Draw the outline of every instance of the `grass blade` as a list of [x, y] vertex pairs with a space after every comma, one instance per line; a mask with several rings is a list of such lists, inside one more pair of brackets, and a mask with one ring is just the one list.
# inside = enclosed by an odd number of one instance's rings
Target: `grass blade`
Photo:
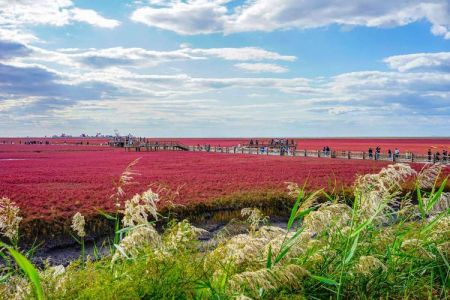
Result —
[[349, 252], [349, 253], [344, 261], [344, 264], [346, 264], [350, 261], [354, 254], [356, 250], [358, 243], [359, 237], [359, 233], [355, 238], [351, 248]]
[[303, 191], [300, 191], [300, 192], [292, 209], [291, 210], [290, 216], [287, 225], [287, 230], [289, 231], [291, 228], [294, 222], [297, 217], [297, 211], [300, 205], [301, 201], [303, 197]]
[[267, 260], [266, 267], [267, 268], [269, 269], [272, 268], [272, 247], [270, 244], [269, 248]]
[[33, 284], [37, 300], [41, 300], [45, 299], [44, 295], [40, 281], [39, 275], [37, 271], [30, 261], [24, 256], [15, 250], [11, 247], [1, 242], [0, 241], [0, 245], [6, 248], [12, 257], [13, 257], [17, 264], [21, 269], [27, 276], [30, 282]]
[[324, 277], [316, 275], [312, 275], [310, 274], [309, 276], [314, 279], [320, 282], [325, 284], [330, 285], [338, 286], [339, 284], [339, 283], [331, 279]]
[[448, 177], [444, 179], [437, 192], [432, 194], [431, 198], [428, 202], [426, 206], [426, 211], [428, 212], [433, 208], [436, 203], [440, 198], [445, 188], [447, 183]]

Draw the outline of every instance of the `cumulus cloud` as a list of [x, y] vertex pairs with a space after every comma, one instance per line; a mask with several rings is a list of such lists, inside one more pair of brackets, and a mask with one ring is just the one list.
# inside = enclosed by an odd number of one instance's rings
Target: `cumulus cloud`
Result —
[[[223, 6], [224, 1], [192, 0], [187, 2], [179, 1], [171, 1], [161, 7], [161, 1], [157, 1], [156, 6], [145, 7], [139, 8], [132, 13], [131, 18], [133, 21], [143, 23], [147, 25], [177, 32], [184, 35], [201, 34], [206, 34], [223, 31], [226, 20], [227, 7]], [[151, 3], [156, 4], [153, 0]]]
[[386, 1], [369, 0], [359, 1], [341, 1], [337, 0], [315, 1], [281, 0], [277, 1], [267, 0], [246, 0], [243, 4], [232, 9], [227, 4], [232, 1], [208, 0], [193, 0], [187, 1], [176, 0], [163, 3], [151, 1], [149, 6], [136, 9], [131, 16], [132, 20], [157, 28], [173, 31], [183, 35], [204, 34], [219, 32], [227, 33], [255, 31], [270, 31], [282, 29], [298, 28], [302, 29], [323, 27], [331, 25], [350, 26], [383, 27], [390, 27], [403, 26], [421, 20], [427, 20], [431, 25], [431, 32], [446, 39], [450, 39], [450, 6], [447, 0], [408, 0]]
[[100, 15], [96, 11], [89, 9], [83, 9], [75, 7], [72, 1], [68, 0], [42, 0], [38, 1], [30, 0], [11, 1], [5, 0], [0, 0], [0, 26], [17, 27], [24, 25], [41, 25], [62, 26], [67, 25], [73, 22], [83, 22], [94, 26], [106, 28], [113, 28], [118, 26], [120, 22], [116, 20], [106, 18]]
[[440, 52], [438, 53], [420, 53], [404, 55], [391, 56], [383, 60], [387, 63], [390, 68], [403, 72], [414, 70], [423, 71], [431, 71], [450, 72], [450, 52]]
[[288, 71], [288, 69], [279, 65], [274, 64], [260, 63], [241, 63], [239, 64], [235, 64], [235, 67], [248, 72], [257, 73], [284, 73]]

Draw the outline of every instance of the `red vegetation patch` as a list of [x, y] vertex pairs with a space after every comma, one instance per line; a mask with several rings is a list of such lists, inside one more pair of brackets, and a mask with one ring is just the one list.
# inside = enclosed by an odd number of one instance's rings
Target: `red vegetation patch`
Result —
[[184, 204], [203, 201], [237, 192], [264, 190], [285, 190], [285, 181], [304, 182], [307, 178], [309, 186], [329, 188], [336, 181], [339, 188], [351, 186], [356, 173], [376, 172], [386, 164], [367, 161], [289, 157], [242, 155], [188, 152], [154, 152], [128, 153], [122, 150], [105, 148], [104, 151], [34, 152], [0, 152], [0, 196], [9, 197], [19, 204], [26, 218], [30, 219], [39, 218], [49, 219], [62, 216], [67, 217], [78, 211], [85, 213], [94, 213], [96, 208], [112, 209], [112, 201], [108, 198], [113, 192], [113, 180], [117, 179], [128, 163], [138, 157], [142, 157], [135, 170], [141, 174], [135, 178], [140, 183], [129, 187], [128, 195], [145, 190], [149, 184], [163, 184], [175, 189], [182, 186], [177, 203]]

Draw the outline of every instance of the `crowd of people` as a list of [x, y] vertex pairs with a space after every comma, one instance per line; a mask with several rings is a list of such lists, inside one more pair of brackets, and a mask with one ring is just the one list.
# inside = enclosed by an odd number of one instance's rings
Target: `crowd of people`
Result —
[[442, 150], [442, 156], [441, 158], [441, 153], [438, 151], [437, 151], [433, 153], [431, 149], [432, 148], [428, 149], [427, 156], [429, 162], [437, 162], [441, 161], [445, 163], [449, 161], [449, 158], [448, 151], [445, 149]]
[[[427, 154], [427, 161], [435, 163], [441, 161], [445, 163], [449, 161], [449, 159], [448, 150], [444, 149], [442, 151], [442, 155], [439, 151], [433, 152], [429, 147]], [[379, 160], [381, 155], [381, 149], [378, 145], [374, 150], [372, 147], [369, 147], [368, 152], [368, 158], [371, 159]], [[388, 149], [387, 154], [387, 158], [394, 160], [398, 159], [400, 156], [400, 150], [397, 148], [393, 149], [395, 150]], [[413, 154], [413, 153], [409, 152], [405, 152], [405, 158], [409, 158], [408, 159], [412, 158]]]

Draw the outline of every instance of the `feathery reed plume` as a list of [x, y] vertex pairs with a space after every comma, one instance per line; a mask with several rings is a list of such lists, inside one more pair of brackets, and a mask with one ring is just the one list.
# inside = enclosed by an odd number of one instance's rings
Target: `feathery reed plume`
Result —
[[308, 229], [318, 234], [322, 232], [328, 228], [333, 233], [336, 229], [341, 228], [349, 223], [351, 219], [351, 208], [345, 204], [330, 204], [332, 205], [323, 204], [319, 209], [308, 214], [305, 218], [303, 222], [303, 226]]
[[354, 269], [355, 273], [363, 275], [371, 275], [372, 273], [377, 271], [381, 269], [383, 271], [387, 269], [385, 265], [377, 258], [373, 256], [361, 256], [358, 261], [358, 262], [354, 267]]
[[40, 278], [41, 278], [41, 282], [45, 285], [45, 289], [50, 289], [53, 291], [58, 290], [62, 291], [65, 287], [64, 286], [66, 282], [67, 278], [66, 268], [62, 265], [57, 265], [55, 266], [47, 266], [43, 271], [39, 272]]
[[257, 296], [261, 288], [265, 291], [270, 291], [277, 290], [281, 288], [293, 289], [301, 287], [302, 283], [301, 279], [307, 276], [308, 272], [300, 266], [291, 264], [284, 266], [278, 266], [271, 269], [266, 268], [255, 271], [249, 271], [233, 275], [228, 282], [229, 286], [233, 291], [244, 292], [249, 291], [253, 295]]
[[[432, 241], [439, 242], [445, 241], [444, 242], [449, 240], [450, 232], [450, 216], [446, 216], [440, 219], [434, 224], [433, 229], [430, 233], [428, 238]], [[433, 222], [437, 216], [432, 216], [434, 217], [429, 218], [429, 222]]]
[[86, 236], [85, 229], [85, 219], [83, 215], [82, 216], [80, 212], [78, 212], [73, 216], [72, 221], [72, 223], [71, 227], [76, 233], [80, 238], [84, 238]]
[[197, 240], [198, 236], [207, 232], [206, 230], [192, 226], [186, 219], [181, 222], [177, 223], [166, 231], [163, 238], [164, 246], [167, 250], [183, 249], [187, 248], [187, 245], [193, 241]]
[[[306, 252], [308, 248], [310, 242], [315, 233], [307, 229], [302, 231], [290, 247], [289, 250], [283, 258], [283, 261], [298, 257]], [[289, 232], [286, 234], [282, 234], [275, 237], [265, 244], [263, 250], [263, 257], [267, 258], [269, 255], [269, 253], [272, 253], [272, 260], [280, 253], [286, 241], [292, 239], [295, 234], [294, 232]]]
[[445, 165], [439, 163], [431, 164], [432, 163], [424, 165], [424, 166], [418, 174], [417, 176], [417, 180], [418, 184], [421, 189], [429, 189], [433, 187], [436, 183], [436, 181], [441, 173], [443, 168], [445, 168]]
[[238, 269], [250, 264], [257, 264], [262, 262], [261, 250], [267, 243], [269, 239], [261, 238], [256, 238], [246, 234], [240, 234], [233, 237], [221, 244], [207, 255], [205, 261], [205, 266], [208, 267], [214, 268], [218, 266], [224, 266], [231, 263]]
[[410, 176], [416, 175], [416, 171], [406, 164], [398, 163], [384, 168], [377, 174], [368, 174], [358, 177], [355, 182], [355, 197], [359, 199], [358, 203], [362, 219], [366, 219], [371, 217], [380, 212], [380, 216], [375, 218], [385, 223], [386, 219], [385, 211], [393, 209], [388, 205], [396, 203], [401, 189], [401, 184], [405, 182]]
[[131, 227], [139, 225], [146, 224], [148, 220], [149, 215], [152, 215], [156, 220], [158, 219], [157, 208], [156, 206], [160, 199], [158, 194], [153, 192], [150, 187], [150, 189], [142, 193], [141, 195], [137, 194], [131, 199], [126, 201], [125, 204], [124, 216], [122, 220], [124, 227]]
[[288, 195], [292, 197], [297, 197], [302, 190], [298, 185], [297, 183], [293, 182], [285, 182], [286, 186], [287, 184]]
[[21, 276], [11, 276], [8, 280], [6, 285], [0, 286], [0, 294], [3, 299], [22, 300], [31, 299], [32, 295], [32, 288], [30, 284], [25, 277]]
[[118, 181], [114, 182], [115, 188], [114, 187], [115, 192], [110, 196], [114, 200], [116, 208], [120, 208], [121, 204], [120, 201], [125, 195], [124, 187], [133, 183], [134, 176], [140, 174], [133, 171], [133, 167], [139, 162], [141, 158], [139, 157], [133, 161], [129, 164], [127, 166], [120, 176]]
[[279, 236], [283, 236], [286, 235], [287, 231], [284, 229], [279, 227], [273, 226], [261, 226], [257, 232], [255, 232], [254, 236], [257, 237], [265, 238], [270, 240], [275, 238]]
[[247, 217], [246, 221], [250, 226], [251, 231], [253, 232], [257, 230], [261, 224], [266, 224], [268, 221], [268, 217], [263, 215], [263, 213], [257, 208], [243, 208], [241, 211], [241, 216], [243, 217]]
[[16, 203], [5, 197], [0, 198], [0, 234], [8, 238], [13, 242], [17, 241], [19, 229], [19, 225], [22, 219], [19, 215], [20, 209], [16, 204]]
[[161, 249], [162, 245], [162, 241], [160, 236], [153, 227], [154, 226], [142, 226], [134, 228], [129, 235], [128, 235], [121, 241], [119, 245], [115, 245], [120, 251], [116, 251], [112, 258], [111, 262], [113, 263], [119, 259], [126, 258], [132, 258], [138, 255], [142, 251], [147, 248], [150, 249], [157, 250]]

